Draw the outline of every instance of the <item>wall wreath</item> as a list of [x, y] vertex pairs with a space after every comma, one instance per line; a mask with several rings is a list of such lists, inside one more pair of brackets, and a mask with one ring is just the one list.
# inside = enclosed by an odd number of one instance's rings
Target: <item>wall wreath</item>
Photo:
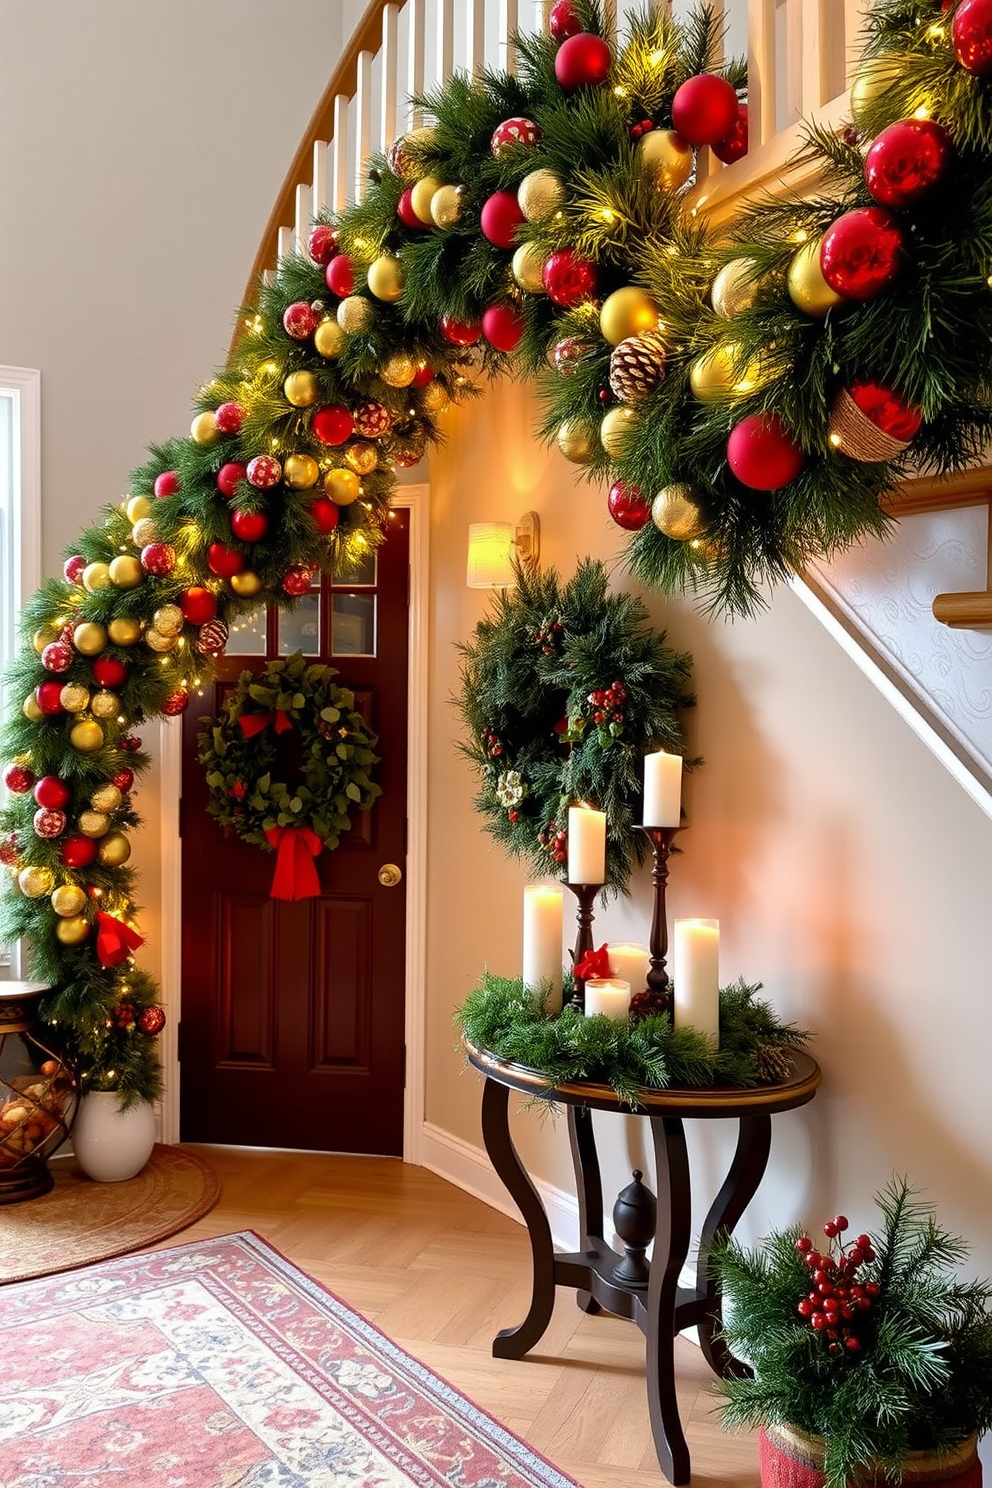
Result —
[[364, 810], [383, 792], [368, 773], [379, 757], [374, 753], [377, 738], [355, 706], [354, 692], [335, 683], [336, 670], [324, 664], [306, 664], [301, 652], [270, 663], [260, 673], [243, 672], [220, 717], [206, 719], [199, 739], [198, 758], [205, 767], [210, 796], [208, 811], [244, 841], [278, 854], [271, 897], [293, 900], [316, 896], [320, 889], [314, 860], [323, 849], [334, 850], [350, 826], [353, 812]]

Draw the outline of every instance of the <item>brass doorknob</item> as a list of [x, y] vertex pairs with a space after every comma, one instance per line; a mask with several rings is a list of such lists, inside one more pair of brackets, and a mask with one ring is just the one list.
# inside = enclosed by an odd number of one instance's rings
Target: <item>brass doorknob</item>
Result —
[[378, 871], [378, 881], [385, 887], [396, 887], [402, 880], [402, 871], [396, 864], [388, 863], [382, 865]]

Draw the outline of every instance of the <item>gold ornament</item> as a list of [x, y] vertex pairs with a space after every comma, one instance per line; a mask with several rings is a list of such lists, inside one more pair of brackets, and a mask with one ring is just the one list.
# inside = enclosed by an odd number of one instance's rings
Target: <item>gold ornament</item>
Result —
[[80, 813], [78, 823], [80, 832], [85, 836], [96, 839], [105, 836], [110, 827], [110, 817], [101, 811], [91, 810]]
[[523, 289], [532, 293], [543, 293], [543, 272], [544, 258], [537, 246], [531, 243], [523, 243], [514, 252], [511, 264], [512, 274], [517, 284]]
[[396, 256], [389, 254], [382, 254], [370, 264], [367, 273], [367, 285], [369, 290], [376, 298], [385, 302], [396, 302], [402, 297], [405, 278], [405, 271], [402, 261]]
[[316, 484], [319, 477], [319, 467], [316, 461], [309, 455], [295, 453], [286, 457], [283, 467], [283, 482], [292, 489], [301, 490], [310, 489]]
[[465, 192], [464, 187], [457, 185], [442, 185], [434, 192], [430, 202], [430, 212], [433, 223], [440, 229], [449, 229], [461, 219]]
[[314, 346], [319, 355], [326, 359], [335, 359], [340, 355], [346, 340], [346, 334], [335, 318], [325, 317], [318, 325], [314, 334]]
[[104, 743], [104, 731], [99, 722], [91, 718], [80, 718], [71, 728], [69, 737], [72, 747], [83, 753], [91, 753], [100, 749]]
[[721, 318], [732, 320], [752, 307], [758, 295], [759, 287], [753, 278], [755, 265], [753, 260], [746, 256], [730, 261], [723, 266], [713, 281], [710, 298], [714, 313]]
[[693, 171], [693, 149], [675, 130], [663, 130], [655, 129], [642, 136], [636, 149], [642, 167], [657, 189], [666, 192], [674, 192], [686, 183]]
[[600, 329], [607, 342], [614, 347], [629, 337], [637, 336], [656, 329], [659, 318], [659, 310], [653, 299], [643, 290], [635, 286], [625, 286], [611, 293], [603, 302], [600, 313]]
[[158, 654], [165, 654], [173, 650], [177, 644], [178, 638], [177, 634], [166, 634], [158, 630], [154, 626], [145, 631], [144, 639], [149, 648]]
[[395, 388], [401, 388], [409, 386], [416, 373], [416, 364], [412, 356], [404, 352], [398, 352], [389, 357], [381, 371], [380, 376], [386, 384]]
[[53, 887], [53, 875], [48, 868], [38, 865], [31, 865], [20, 870], [17, 880], [21, 892], [28, 898], [41, 898], [50, 894]]
[[600, 441], [607, 454], [613, 459], [620, 459], [627, 453], [631, 434], [639, 416], [635, 409], [625, 405], [620, 405], [608, 410], [601, 421], [600, 430]]
[[532, 222], [544, 221], [552, 216], [561, 206], [564, 199], [564, 189], [561, 180], [550, 169], [540, 168], [527, 174], [522, 180], [518, 189], [518, 204], [526, 219]]
[[678, 483], [662, 489], [652, 502], [652, 521], [661, 532], [674, 540], [687, 541], [698, 538], [705, 529], [705, 523], [700, 509], [698, 493], [688, 484]]
[[128, 520], [133, 524], [150, 515], [154, 509], [152, 501], [146, 495], [134, 495], [128, 499], [125, 509]]
[[89, 593], [95, 593], [111, 584], [109, 564], [101, 561], [88, 563], [83, 572], [82, 577], [83, 586]]
[[443, 383], [435, 379], [421, 390], [420, 402], [423, 409], [434, 415], [439, 415], [447, 409], [450, 403], [450, 397]]
[[892, 84], [898, 80], [904, 71], [899, 57], [883, 53], [863, 61], [853, 81], [850, 94], [851, 110], [854, 121], [858, 123], [860, 114], [877, 102]]
[[358, 475], [365, 475], [370, 473], [378, 467], [378, 454], [376, 448], [370, 443], [363, 441], [359, 441], [347, 446], [344, 452], [345, 459], [349, 467]]
[[88, 706], [90, 696], [89, 689], [84, 685], [76, 683], [68, 683], [61, 689], [60, 700], [62, 707], [66, 712], [75, 713], [81, 712]]
[[360, 295], [351, 295], [341, 300], [337, 310], [337, 318], [339, 326], [348, 335], [357, 334], [364, 329], [371, 313], [371, 307], [369, 301]]
[[109, 781], [99, 787], [91, 794], [90, 803], [96, 812], [111, 813], [119, 809], [123, 802], [123, 793], [114, 783]]
[[427, 176], [417, 181], [411, 189], [410, 201], [414, 213], [423, 224], [429, 226], [433, 225], [433, 218], [431, 212], [431, 202], [434, 195], [441, 188], [444, 183], [434, 176]]
[[217, 427], [214, 413], [210, 411], [204, 411], [194, 417], [190, 427], [190, 435], [194, 442], [204, 446], [214, 444], [220, 437], [220, 432]]
[[135, 522], [132, 528], [132, 540], [139, 549], [159, 540], [160, 534], [158, 526], [154, 519], [150, 516], [144, 516]]
[[111, 583], [117, 587], [127, 589], [134, 588], [143, 582], [144, 574], [139, 559], [135, 556], [125, 554], [116, 556], [109, 564], [109, 575]]
[[142, 632], [142, 625], [139, 620], [131, 618], [115, 618], [108, 623], [107, 634], [112, 643], [119, 646], [129, 646], [135, 644], [140, 640]]
[[107, 719], [115, 717], [120, 713], [121, 701], [116, 693], [108, 689], [101, 689], [92, 696], [90, 705], [93, 716], [100, 719]]
[[107, 866], [118, 867], [127, 862], [131, 854], [131, 846], [129, 838], [125, 834], [118, 832], [114, 832], [103, 838], [100, 843], [97, 855], [100, 862]]
[[40, 654], [48, 644], [52, 643], [58, 639], [58, 632], [52, 628], [46, 626], [38, 629], [34, 632], [32, 643], [35, 651]]
[[167, 604], [156, 609], [153, 615], [153, 626], [160, 633], [166, 635], [178, 635], [182, 630], [185, 622], [181, 608], [174, 604]]
[[349, 505], [357, 499], [361, 491], [360, 478], [349, 468], [333, 468], [324, 476], [324, 488], [329, 498], [339, 505]]
[[90, 924], [86, 917], [81, 914], [57, 920], [55, 926], [55, 937], [61, 943], [67, 945], [77, 945], [85, 942], [90, 933]]
[[253, 597], [259, 593], [263, 586], [261, 578], [253, 572], [248, 570], [244, 570], [239, 573], [231, 576], [229, 580], [232, 591], [240, 597]]
[[593, 437], [584, 424], [577, 420], [566, 420], [559, 428], [557, 435], [557, 444], [562, 454], [569, 460], [577, 464], [589, 464], [595, 457], [596, 449]]
[[76, 884], [62, 884], [51, 893], [51, 901], [54, 912], [58, 915], [65, 917], [77, 915], [85, 908], [87, 897], [84, 890]]
[[431, 126], [422, 126], [413, 129], [395, 141], [388, 151], [388, 158], [391, 169], [403, 179], [416, 179], [419, 168], [414, 158], [411, 158], [411, 150], [416, 154], [430, 147], [435, 138], [436, 130]]
[[815, 318], [824, 318], [831, 309], [843, 303], [842, 297], [831, 288], [824, 278], [820, 266], [820, 239], [806, 243], [794, 256], [788, 270], [787, 281], [788, 293], [794, 304], [805, 313]]
[[73, 645], [78, 652], [84, 655], [91, 656], [100, 654], [105, 648], [108, 640], [109, 632], [104, 626], [96, 622], [87, 621], [79, 623], [73, 630]]
[[745, 366], [740, 365], [740, 346], [732, 341], [714, 345], [695, 361], [690, 370], [690, 386], [695, 397], [703, 403], [745, 395], [755, 390], [760, 380], [760, 367], [757, 357]]
[[311, 406], [318, 400], [319, 390], [317, 380], [313, 373], [307, 370], [301, 370], [290, 373], [285, 379], [283, 385], [284, 396], [292, 406], [302, 408]]
[[22, 707], [22, 713], [25, 718], [32, 722], [38, 722], [45, 716], [42, 711], [33, 693], [31, 693], [24, 700]]

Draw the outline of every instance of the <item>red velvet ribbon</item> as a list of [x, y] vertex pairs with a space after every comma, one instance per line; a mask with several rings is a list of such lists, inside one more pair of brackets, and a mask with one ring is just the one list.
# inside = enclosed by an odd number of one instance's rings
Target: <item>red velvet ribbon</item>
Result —
[[320, 886], [314, 860], [322, 849], [321, 841], [311, 829], [302, 826], [270, 828], [266, 833], [266, 839], [277, 852], [277, 862], [269, 897], [287, 900], [298, 900], [319, 896]]
[[96, 945], [98, 959], [102, 967], [110, 967], [126, 961], [131, 953], [143, 944], [143, 938], [124, 923], [104, 911], [97, 911], [98, 931]]
[[573, 971], [575, 976], [583, 980], [603, 978], [609, 978], [611, 974], [610, 969], [607, 945], [605, 944], [598, 950], [588, 950], [574, 966]]
[[237, 719], [245, 738], [252, 738], [274, 722], [276, 734], [284, 732], [293, 728], [293, 723], [284, 710], [279, 709], [274, 712], [243, 714]]

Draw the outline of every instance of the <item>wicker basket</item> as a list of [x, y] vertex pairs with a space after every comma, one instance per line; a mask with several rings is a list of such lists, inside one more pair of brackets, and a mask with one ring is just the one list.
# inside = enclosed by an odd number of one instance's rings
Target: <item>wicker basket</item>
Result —
[[[823, 1460], [824, 1444], [821, 1439], [790, 1427], [770, 1427], [759, 1431], [759, 1456], [762, 1488], [824, 1488]], [[925, 1488], [939, 1484], [943, 1488], [982, 1488], [982, 1466], [977, 1454], [977, 1438], [972, 1436], [951, 1451], [942, 1453], [914, 1452], [908, 1454], [902, 1465], [902, 1488]], [[883, 1470], [865, 1477], [864, 1483], [883, 1485], [889, 1482]]]

